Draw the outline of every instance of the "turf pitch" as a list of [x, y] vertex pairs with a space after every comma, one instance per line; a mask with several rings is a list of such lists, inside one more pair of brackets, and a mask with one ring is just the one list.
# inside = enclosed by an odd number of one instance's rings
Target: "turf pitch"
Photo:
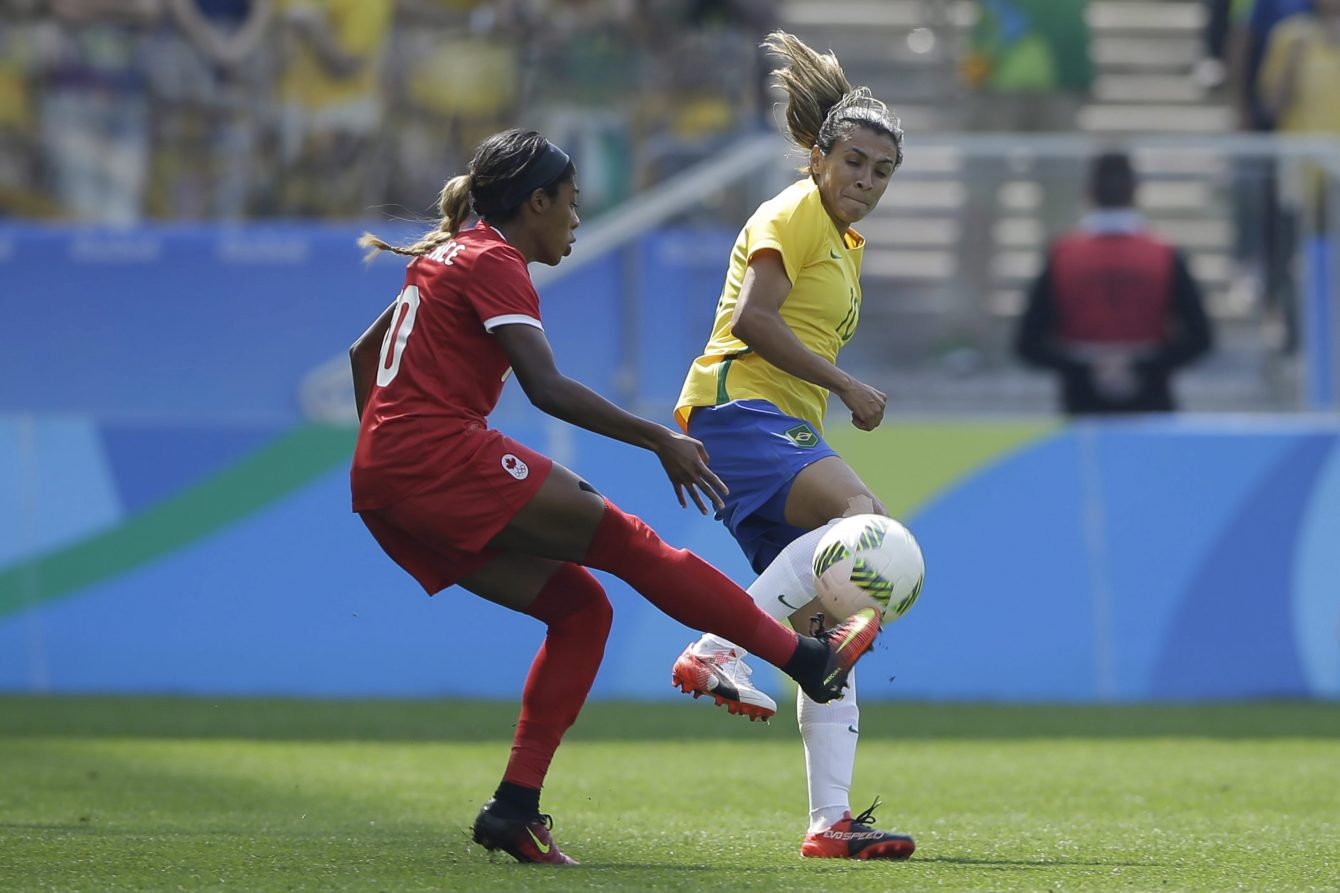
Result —
[[881, 795], [878, 825], [914, 833], [920, 848], [909, 863], [862, 864], [799, 858], [805, 803], [800, 743], [792, 716], [754, 725], [700, 703], [590, 704], [557, 757], [542, 806], [554, 815], [556, 839], [584, 865], [569, 869], [523, 866], [470, 844], [467, 828], [502, 771], [516, 709], [512, 704], [456, 702], [352, 702], [0, 697], [0, 891], [236, 890], [263, 891], [603, 890], [832, 891], [1340, 890], [1340, 705], [1280, 703], [1098, 707], [889, 704], [862, 705], [862, 739], [853, 796], [857, 810]]

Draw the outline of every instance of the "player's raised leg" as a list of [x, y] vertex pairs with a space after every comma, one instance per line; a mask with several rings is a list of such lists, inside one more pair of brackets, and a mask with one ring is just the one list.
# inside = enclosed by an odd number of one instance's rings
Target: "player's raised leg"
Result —
[[879, 617], [871, 610], [852, 616], [826, 643], [800, 637], [761, 611], [733, 581], [693, 553], [668, 546], [640, 519], [626, 514], [567, 469], [555, 464], [547, 480], [490, 545], [500, 551], [519, 552], [578, 562], [617, 575], [665, 613], [692, 628], [709, 631], [741, 645], [784, 671], [819, 703], [839, 697], [851, 666], [870, 648], [879, 630]]
[[[688, 646], [672, 666], [672, 684], [697, 698], [706, 695], [733, 714], [748, 716], [751, 720], [772, 718], [776, 711], [776, 701], [753, 685], [752, 670], [744, 660], [747, 651], [734, 643], [709, 633]], [[814, 548], [828, 528], [824, 526], [804, 534], [786, 546], [750, 586], [747, 591], [759, 608], [778, 621], [784, 622], [793, 615], [815, 610], [815, 591], [811, 563]], [[792, 623], [795, 628], [803, 630], [808, 626]]]

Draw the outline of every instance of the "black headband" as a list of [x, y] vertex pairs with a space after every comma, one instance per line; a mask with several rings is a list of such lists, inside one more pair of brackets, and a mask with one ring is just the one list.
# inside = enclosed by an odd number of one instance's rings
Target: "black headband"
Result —
[[566, 170], [570, 162], [569, 156], [552, 143], [546, 140], [543, 151], [523, 170], [516, 184], [507, 191], [501, 204], [505, 208], [516, 207], [525, 201], [535, 189], [549, 186]]

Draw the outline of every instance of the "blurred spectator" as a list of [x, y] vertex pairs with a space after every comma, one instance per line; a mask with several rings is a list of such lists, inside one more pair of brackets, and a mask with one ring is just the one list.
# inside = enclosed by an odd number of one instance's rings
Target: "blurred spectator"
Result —
[[55, 216], [60, 210], [40, 189], [40, 162], [34, 75], [39, 67], [38, 34], [41, 28], [35, 0], [0, 0], [0, 217], [12, 215], [42, 217]]
[[373, 197], [374, 161], [383, 118], [384, 98], [381, 77], [382, 54], [389, 37], [393, 8], [392, 0], [280, 0], [282, 62], [276, 87], [278, 106], [278, 211], [283, 214], [340, 217], [364, 215]]
[[[1324, 135], [1340, 139], [1340, 0], [1315, 0], [1315, 11], [1296, 14], [1280, 22], [1268, 39], [1261, 67], [1259, 90], [1262, 108], [1281, 133]], [[1298, 241], [1300, 224], [1305, 222], [1312, 233], [1323, 230], [1327, 224], [1327, 175], [1317, 164], [1304, 164], [1298, 177], [1279, 187], [1276, 221], [1278, 263], [1282, 268], [1274, 276], [1279, 294], [1271, 295], [1283, 349], [1291, 353], [1299, 343], [1297, 294], [1286, 258], [1292, 257], [1293, 251], [1284, 252]]]
[[1231, 95], [1241, 128], [1245, 130], [1268, 131], [1274, 128], [1274, 120], [1262, 103], [1259, 87], [1259, 73], [1273, 29], [1286, 18], [1312, 9], [1312, 0], [1236, 0], [1233, 10], [1235, 25], [1230, 32], [1228, 52]]
[[1136, 176], [1125, 153], [1103, 153], [1091, 167], [1090, 194], [1094, 208], [1078, 229], [1053, 243], [1044, 270], [1032, 285], [1028, 306], [1016, 334], [1016, 351], [1026, 363], [1055, 371], [1060, 376], [1062, 407], [1070, 415], [1170, 411], [1176, 409], [1170, 382], [1172, 372], [1209, 350], [1212, 338], [1200, 291], [1177, 251], [1147, 231], [1143, 217], [1135, 210]]
[[[715, 26], [718, 30], [731, 32], [748, 49], [742, 52], [739, 62], [746, 63], [740, 81], [735, 86], [740, 92], [744, 112], [756, 112], [772, 107], [772, 93], [769, 59], [761, 43], [761, 37], [779, 28], [782, 23], [778, 0], [690, 0], [687, 21], [693, 31], [701, 30], [706, 26]], [[774, 123], [769, 119], [759, 121], [759, 126], [770, 129]]]
[[680, 38], [678, 30], [666, 16], [665, 4], [579, 0], [551, 1], [546, 12], [547, 29], [535, 34], [527, 55], [526, 105], [536, 117], [536, 126], [568, 149], [581, 174], [583, 205], [594, 214], [627, 198], [636, 179], [633, 143], [651, 138], [646, 120], [659, 116], [665, 105], [663, 87], [672, 81], [672, 73], [661, 68], [663, 60]]
[[176, 218], [240, 218], [246, 215], [253, 190], [254, 168], [262, 121], [260, 113], [273, 72], [266, 43], [274, 12], [274, 0], [167, 0], [171, 26], [159, 34], [151, 64], [155, 106], [154, 168], [148, 205], [152, 215]]
[[[968, 106], [971, 128], [993, 132], [1067, 132], [1076, 129], [1078, 113], [1094, 81], [1086, 16], [1089, 0], [977, 0], [978, 17], [969, 37], [969, 48], [960, 65], [964, 81], [976, 92]], [[964, 344], [956, 359], [966, 372], [978, 362], [978, 352], [991, 340], [987, 323], [977, 311], [978, 296], [990, 294], [995, 288], [998, 223], [1005, 215], [1001, 206], [1003, 191], [1009, 183], [1033, 190], [1032, 206], [1044, 232], [1054, 235], [1072, 222], [1076, 200], [1074, 184], [1082, 180], [1082, 162], [1067, 158], [1034, 159], [1024, 155], [987, 154], [970, 158], [963, 171], [967, 181], [967, 201], [963, 204], [960, 255], [965, 286], [955, 292], [955, 305], [948, 308], [953, 339]]]
[[[1235, 267], [1249, 288], [1260, 293], [1266, 313], [1278, 323], [1283, 351], [1292, 352], [1296, 345], [1296, 290], [1292, 266], [1297, 236], [1297, 216], [1281, 201], [1279, 180], [1274, 159], [1247, 159], [1240, 163], [1238, 178], [1244, 185], [1235, 198], [1235, 214], [1239, 243], [1235, 248]], [[1275, 130], [1275, 117], [1263, 99], [1260, 72], [1274, 31], [1284, 20], [1312, 9], [1312, 0], [1236, 0], [1234, 11], [1235, 25], [1230, 33], [1228, 77], [1231, 98], [1241, 129], [1266, 133]]]
[[646, 22], [642, 100], [631, 112], [640, 149], [635, 187], [648, 186], [714, 154], [724, 142], [744, 130], [758, 128], [766, 122], [761, 113], [768, 100], [767, 63], [759, 43], [776, 23], [773, 4], [743, 2], [739, 0], [698, 0], [681, 4], [658, 22]]
[[361, 216], [388, 202], [412, 203], [438, 188], [438, 172], [486, 136], [522, 118], [568, 142], [583, 173], [583, 204], [594, 212], [713, 153], [723, 141], [757, 125], [767, 99], [757, 40], [776, 23], [778, 0], [0, 0], [0, 213], [126, 222], [154, 216], [176, 219], [234, 219], [254, 215]]
[[163, 18], [162, 0], [50, 0], [49, 10], [61, 28], [50, 32], [51, 40], [43, 49], [40, 113], [42, 155], [49, 168], [53, 192], [67, 213], [85, 221], [131, 223], [141, 216], [150, 155], [150, 109], [146, 60], [154, 29]]
[[436, 213], [436, 207], [419, 207], [424, 195], [435, 195], [441, 187], [441, 170], [465, 167], [474, 146], [490, 135], [515, 124], [521, 99], [522, 48], [535, 23], [536, 10], [517, 0], [469, 3], [458, 0], [399, 0], [386, 68], [388, 130], [394, 133], [383, 202], [409, 207], [415, 215]]
[[[1260, 73], [1260, 92], [1263, 108], [1281, 133], [1315, 134], [1340, 138], [1340, 0], [1315, 0], [1315, 11], [1290, 16], [1274, 29], [1267, 44]], [[1308, 170], [1303, 200], [1308, 208], [1315, 211], [1320, 208], [1324, 194], [1324, 176], [1320, 170]], [[1322, 216], [1318, 213], [1313, 223], [1321, 226]]]
[[1061, 131], [1073, 129], [1079, 105], [1089, 93], [1093, 79], [1086, 14], [1088, 0], [978, 0], [979, 15], [970, 37], [970, 47], [963, 64], [964, 79], [980, 94], [974, 112], [976, 128], [997, 131]]
[[1213, 89], [1222, 85], [1226, 79], [1227, 63], [1227, 50], [1234, 0], [1202, 0], [1205, 11], [1205, 23], [1203, 29], [1203, 46], [1204, 54], [1193, 69], [1193, 78], [1204, 88]]

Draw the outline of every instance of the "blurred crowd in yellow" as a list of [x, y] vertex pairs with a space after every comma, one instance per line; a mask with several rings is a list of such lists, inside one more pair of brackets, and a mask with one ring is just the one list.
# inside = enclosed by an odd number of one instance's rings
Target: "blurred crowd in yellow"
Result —
[[[424, 212], [418, 205], [466, 161], [466, 154], [484, 135], [512, 125], [538, 128], [572, 151], [582, 171], [584, 206], [594, 213], [716, 149], [742, 131], [768, 126], [767, 69], [757, 43], [795, 5], [828, 13], [819, 3], [781, 0], [0, 0], [0, 217], [123, 222], [145, 219], [229, 219], [294, 216], [341, 218]], [[1196, 75], [1238, 109], [1244, 129], [1340, 134], [1340, 0], [1166, 0], [1205, 6], [1206, 52]], [[1087, 0], [975, 0], [971, 26], [957, 45], [958, 84], [971, 91], [961, 119], [971, 128], [998, 131], [1071, 131], [1097, 77], [1089, 46], [1095, 6]], [[830, 10], [835, 19], [881, 10], [868, 5]], [[924, 0], [926, 16], [950, 1]]]
[[94, 0], [0, 0], [0, 216], [127, 222], [145, 218], [232, 219], [260, 216], [358, 217], [394, 209], [413, 215], [484, 134], [522, 123], [552, 133], [585, 162], [584, 203], [599, 208], [714, 140], [757, 125], [763, 83], [756, 38], [773, 25], [774, 0]]

